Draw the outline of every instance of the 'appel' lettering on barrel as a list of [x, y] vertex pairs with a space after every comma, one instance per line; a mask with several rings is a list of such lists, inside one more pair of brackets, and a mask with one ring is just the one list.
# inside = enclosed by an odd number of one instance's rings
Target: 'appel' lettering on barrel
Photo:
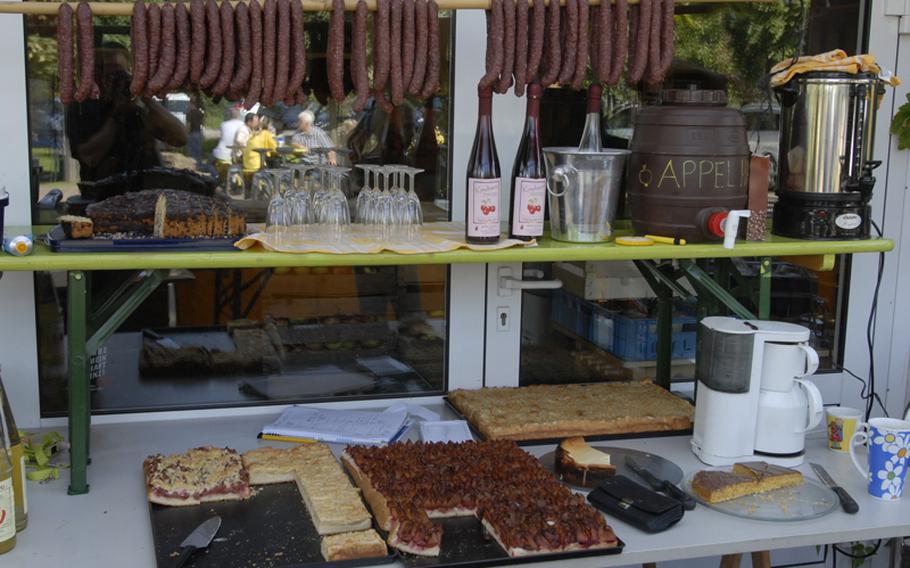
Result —
[[748, 160], [736, 158], [723, 160], [705, 159], [667, 160], [664, 166], [654, 171], [661, 171], [654, 184], [655, 173], [648, 164], [642, 164], [638, 172], [638, 180], [640, 185], [644, 190], [652, 187], [657, 190], [713, 189], [720, 191], [739, 188], [747, 186], [749, 177]]

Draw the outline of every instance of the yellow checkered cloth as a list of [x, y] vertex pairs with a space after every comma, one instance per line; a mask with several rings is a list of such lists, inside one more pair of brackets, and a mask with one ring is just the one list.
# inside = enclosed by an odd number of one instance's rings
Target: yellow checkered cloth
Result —
[[771, 70], [772, 75], [771, 86], [776, 87], [786, 84], [795, 76], [799, 74], [815, 71], [844, 72], [854, 74], [862, 72], [869, 72], [880, 76], [894, 88], [901, 83], [897, 77], [891, 74], [882, 75], [882, 71], [876, 60], [875, 56], [868, 54], [849, 56], [843, 50], [838, 49], [811, 56], [801, 56], [794, 62], [791, 57], [776, 64]]
[[534, 246], [536, 241], [527, 242], [515, 239], [503, 239], [493, 245], [475, 245], [466, 243], [464, 239], [465, 231], [464, 224], [455, 222], [427, 223], [419, 228], [419, 234], [412, 240], [403, 239], [384, 241], [379, 238], [374, 227], [357, 224], [353, 224], [348, 227], [345, 240], [341, 242], [331, 241], [317, 233], [317, 229], [310, 225], [304, 226], [302, 232], [291, 228], [284, 228], [280, 231], [260, 227], [258, 231], [239, 240], [234, 246], [244, 250], [257, 245], [270, 251], [288, 253], [361, 254], [392, 252], [403, 254], [415, 254], [447, 252], [464, 248], [479, 251], [496, 250], [519, 246]]

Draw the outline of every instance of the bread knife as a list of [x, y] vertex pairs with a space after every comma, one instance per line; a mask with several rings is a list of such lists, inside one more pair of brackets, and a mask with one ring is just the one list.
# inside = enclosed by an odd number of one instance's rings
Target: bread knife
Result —
[[840, 501], [840, 503], [844, 511], [850, 514], [856, 514], [859, 509], [858, 505], [855, 501], [843, 488], [839, 486], [821, 465], [816, 463], [809, 463], [810, 466], [822, 482], [836, 493]]
[[685, 510], [693, 510], [696, 505], [695, 500], [684, 491], [674, 484], [667, 480], [663, 480], [658, 478], [639, 464], [631, 456], [625, 456], [625, 465], [628, 467], [656, 491], [661, 492], [683, 504]]
[[207, 548], [220, 528], [222, 520], [220, 516], [214, 516], [205, 521], [193, 530], [184, 540], [180, 546], [180, 552], [175, 564], [175, 568], [180, 568], [184, 566], [194, 552], [199, 549]]

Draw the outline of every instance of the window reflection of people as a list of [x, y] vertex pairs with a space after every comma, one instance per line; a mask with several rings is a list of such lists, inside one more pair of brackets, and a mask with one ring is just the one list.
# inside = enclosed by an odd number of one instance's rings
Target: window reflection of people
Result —
[[204, 119], [204, 112], [202, 107], [201, 96], [197, 93], [191, 94], [190, 104], [186, 114], [187, 127], [189, 131], [187, 145], [187, 155], [195, 159], [198, 166], [202, 162], [203, 156], [203, 135], [202, 130]]
[[215, 161], [215, 165], [220, 177], [224, 179], [231, 164], [233, 156], [231, 146], [233, 145], [236, 134], [238, 130], [244, 123], [240, 119], [242, 108], [238, 105], [234, 105], [227, 109], [227, 118], [221, 122], [220, 128], [220, 137], [218, 143], [212, 152], [213, 157]]
[[[333, 141], [324, 130], [315, 125], [315, 116], [310, 110], [305, 110], [298, 115], [298, 127], [297, 131], [293, 136], [291, 142], [293, 146], [309, 150], [315, 148], [329, 148], [334, 147]], [[303, 161], [307, 163], [327, 163], [331, 165], [337, 165], [336, 154], [332, 151], [325, 154], [316, 154], [309, 152], [304, 156]]]
[[268, 117], [262, 117], [259, 122], [258, 130], [253, 133], [249, 139], [243, 151], [243, 170], [249, 172], [254, 172], [259, 170], [263, 165], [261, 161], [261, 152], [255, 151], [258, 149], [266, 149], [270, 150], [269, 155], [277, 149], [278, 145]]
[[187, 144], [187, 131], [181, 121], [150, 97], [141, 96], [134, 99], [130, 93], [130, 53], [120, 43], [106, 42], [97, 50], [95, 76], [99, 79], [100, 99], [71, 103], [66, 110], [66, 133], [69, 140], [72, 156], [80, 163], [80, 177], [82, 181], [95, 181], [118, 173], [159, 166], [161, 162], [156, 146], [159, 140], [171, 146], [182, 147]]
[[242, 159], [243, 151], [246, 147], [250, 138], [257, 129], [259, 124], [259, 117], [256, 113], [250, 112], [245, 115], [243, 126], [239, 127], [235, 135], [233, 145], [233, 154], [236, 159]]

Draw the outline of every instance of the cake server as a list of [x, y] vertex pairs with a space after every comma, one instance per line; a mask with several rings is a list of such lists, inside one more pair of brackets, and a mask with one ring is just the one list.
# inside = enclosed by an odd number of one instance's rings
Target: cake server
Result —
[[658, 478], [643, 467], [630, 456], [625, 456], [625, 465], [629, 468], [655, 490], [661, 492], [674, 499], [681, 502], [686, 510], [691, 510], [695, 508], [696, 504], [695, 500], [684, 491], [674, 484], [667, 480]]
[[816, 463], [809, 463], [810, 466], [822, 482], [836, 493], [840, 501], [842, 507], [844, 511], [850, 514], [854, 514], [858, 512], [859, 508], [857, 503], [843, 488], [839, 486], [821, 465]]
[[194, 552], [200, 549], [207, 548], [220, 528], [222, 521], [220, 516], [214, 516], [205, 521], [193, 530], [184, 540], [180, 546], [180, 553], [174, 568], [180, 568], [184, 566]]

